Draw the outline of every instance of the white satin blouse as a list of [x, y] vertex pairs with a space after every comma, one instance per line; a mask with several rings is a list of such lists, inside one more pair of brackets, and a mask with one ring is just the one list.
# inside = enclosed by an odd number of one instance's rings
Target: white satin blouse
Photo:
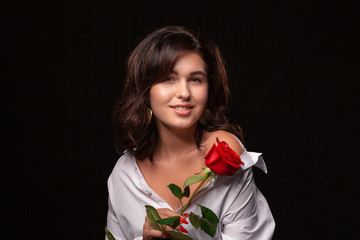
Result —
[[[272, 239], [275, 227], [275, 223], [267, 201], [255, 185], [251, 166], [255, 166], [267, 172], [266, 166], [262, 158], [260, 153], [246, 151], [241, 155], [241, 159], [244, 163], [234, 176], [217, 176], [212, 183], [209, 183], [200, 190], [193, 201], [214, 211], [219, 218], [219, 223], [217, 227], [216, 234], [213, 239], [200, 229], [196, 230], [190, 224], [183, 224], [181, 225], [189, 231], [187, 235], [197, 240], [206, 240], [210, 239], [227, 240], [265, 240]], [[162, 199], [148, 186], [137, 165], [134, 156], [126, 151], [117, 162], [108, 180], [108, 190], [109, 194], [108, 203], [107, 228], [117, 240], [141, 240], [143, 226], [146, 214], [145, 205], [150, 205], [156, 208], [172, 208]], [[201, 215], [200, 207], [191, 204], [185, 212], [193, 212]]]

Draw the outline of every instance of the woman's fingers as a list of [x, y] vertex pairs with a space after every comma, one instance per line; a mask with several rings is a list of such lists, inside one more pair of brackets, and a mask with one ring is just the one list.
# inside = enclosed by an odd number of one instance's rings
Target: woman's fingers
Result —
[[[164, 208], [162, 209], [157, 209], [159, 214], [161, 218], [167, 218], [175, 216], [180, 216], [180, 222], [183, 224], [188, 224], [188, 222], [185, 218], [189, 217], [188, 216], [188, 214], [183, 214], [185, 215], [181, 216], [177, 213], [169, 209]], [[167, 226], [166, 226], [165, 230], [167, 231], [176, 230], [184, 233], [188, 233], [188, 232], [185, 228], [180, 225], [173, 229]]]
[[160, 231], [159, 231], [152, 229], [150, 230], [144, 231], [143, 234], [143, 240], [152, 240], [150, 239], [155, 238], [168, 237], [168, 236], [164, 234]]
[[189, 224], [187, 223], [189, 222], [182, 217], [180, 217], [180, 222], [185, 224]]
[[165, 217], [167, 217], [180, 216], [179, 214], [170, 209], [166, 208], [161, 208], [157, 209], [158, 212], [161, 217], [163, 218], [162, 215]]
[[[143, 226], [143, 240], [150, 240], [153, 238], [154, 238], [169, 237], [166, 235], [161, 231], [155, 230], [150, 224], [148, 220], [147, 215], [145, 218], [145, 222]], [[163, 226], [163, 229], [166, 231], [172, 231], [173, 229], [171, 227], [167, 226]], [[169, 216], [167, 211], [164, 212], [167, 214], [159, 214], [161, 217], [162, 218], [167, 217]], [[163, 217], [161, 216], [165, 216]]]
[[[160, 237], [168, 237], [165, 235], [160, 231], [154, 229], [150, 224], [147, 217], [146, 216], [145, 221], [143, 228], [143, 239], [145, 240], [149, 240], [153, 238]], [[177, 213], [167, 208], [158, 208], [157, 211], [159, 215], [162, 219], [164, 218], [168, 218], [176, 216], [180, 216], [180, 222], [184, 224], [188, 224], [188, 222], [184, 219], [187, 217], [186, 215], [182, 217]], [[163, 225], [163, 229], [166, 231], [171, 231], [175, 230], [183, 232], [183, 233], [187, 233], [187, 230], [180, 225], [178, 226], [174, 229], [168, 226]]]
[[150, 224], [147, 217], [145, 218], [145, 222], [143, 226], [143, 240], [150, 240], [157, 237], [159, 238], [163, 236], [163, 233], [160, 231], [154, 229]]

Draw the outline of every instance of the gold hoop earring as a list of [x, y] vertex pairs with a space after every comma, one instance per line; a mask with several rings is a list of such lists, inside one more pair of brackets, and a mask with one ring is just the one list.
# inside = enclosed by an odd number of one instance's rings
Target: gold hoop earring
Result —
[[148, 107], [146, 114], [146, 124], [149, 125], [150, 125], [152, 118], [152, 110], [149, 108]]
[[199, 121], [202, 125], [206, 125], [210, 119], [211, 117], [211, 111], [208, 109], [204, 109], [203, 113], [202, 114], [199, 119]]

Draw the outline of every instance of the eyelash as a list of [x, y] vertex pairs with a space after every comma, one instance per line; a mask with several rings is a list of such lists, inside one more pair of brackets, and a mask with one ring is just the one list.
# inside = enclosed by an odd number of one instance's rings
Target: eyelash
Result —
[[[203, 82], [202, 79], [198, 78], [193, 78], [188, 81], [199, 82], [199, 83]], [[174, 81], [175, 79], [171, 77], [169, 77], [164, 80], [166, 81], [168, 82], [169, 81]]]
[[195, 78], [191, 79], [191, 81], [200, 82], [201, 84], [202, 80], [203, 79], [198, 78]]
[[171, 84], [175, 82], [176, 78], [172, 77], [168, 76], [170, 77], [164, 78], [166, 79], [162, 81], [165, 83], [170, 83], [168, 84], [172, 83]]

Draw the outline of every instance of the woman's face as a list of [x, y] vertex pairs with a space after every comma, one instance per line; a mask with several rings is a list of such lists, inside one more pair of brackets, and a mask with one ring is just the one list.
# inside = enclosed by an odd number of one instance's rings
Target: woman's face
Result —
[[200, 117], [205, 107], [208, 96], [208, 81], [206, 73], [206, 64], [200, 56], [199, 54], [189, 51], [185, 51], [180, 53], [170, 74], [167, 79], [152, 86], [150, 90], [150, 103], [156, 123], [159, 129], [163, 127], [181, 129], [186, 129], [195, 125]]

